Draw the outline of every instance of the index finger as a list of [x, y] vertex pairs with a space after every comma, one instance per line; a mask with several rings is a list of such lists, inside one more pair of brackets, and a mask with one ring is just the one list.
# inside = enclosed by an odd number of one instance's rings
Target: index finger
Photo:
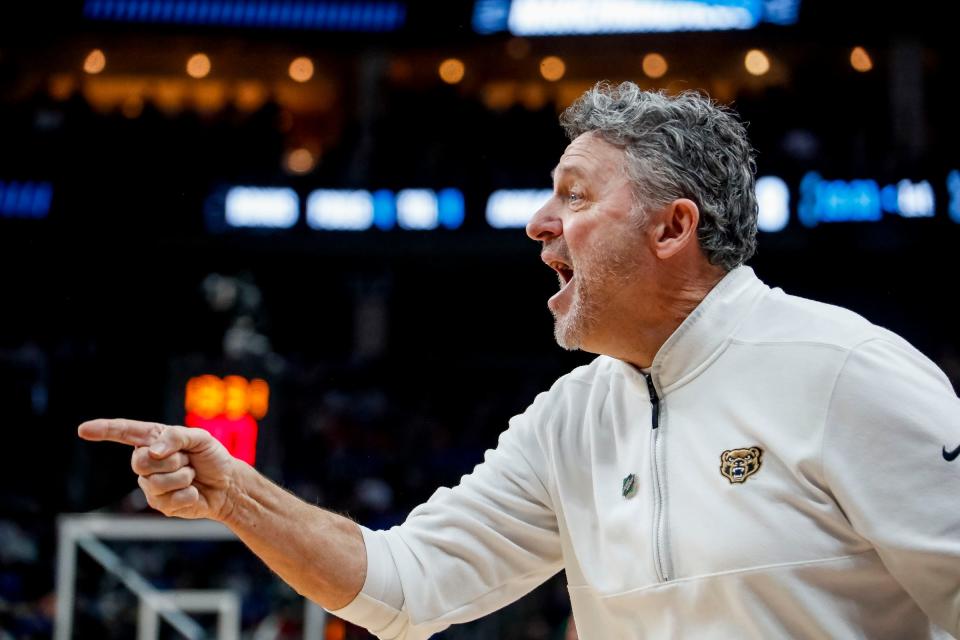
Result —
[[148, 446], [160, 438], [165, 426], [161, 424], [123, 419], [95, 419], [81, 424], [78, 428], [79, 437], [91, 441], [110, 441], [135, 446]]

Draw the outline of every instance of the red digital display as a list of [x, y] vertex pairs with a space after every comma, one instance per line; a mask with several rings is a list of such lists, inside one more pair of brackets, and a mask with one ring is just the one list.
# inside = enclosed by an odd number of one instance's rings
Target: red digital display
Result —
[[262, 379], [248, 380], [240, 376], [228, 376], [221, 378], [211, 375], [203, 375], [189, 379], [186, 388], [185, 406], [186, 412], [185, 426], [202, 428], [208, 431], [228, 449], [232, 455], [253, 465], [255, 461], [258, 426], [257, 421], [266, 415], [269, 404], [269, 385]]

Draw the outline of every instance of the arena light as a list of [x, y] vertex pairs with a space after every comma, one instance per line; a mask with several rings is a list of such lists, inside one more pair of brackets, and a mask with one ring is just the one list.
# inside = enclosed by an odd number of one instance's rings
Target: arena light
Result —
[[485, 217], [488, 224], [495, 229], [524, 228], [535, 212], [540, 209], [553, 194], [551, 189], [528, 189], [526, 190], [498, 190], [493, 192], [487, 200]]
[[782, 26], [796, 24], [798, 20], [800, 7], [800, 0], [763, 0], [763, 13], [762, 20], [765, 22]]
[[947, 181], [947, 190], [949, 198], [948, 207], [948, 213], [951, 219], [955, 222], [960, 223], [960, 171], [954, 170], [948, 174]]
[[186, 66], [186, 71], [189, 76], [196, 79], [201, 79], [209, 75], [211, 68], [211, 62], [209, 57], [205, 54], [201, 52], [192, 55], [188, 60]]
[[465, 217], [465, 202], [463, 194], [459, 189], [451, 188], [441, 189], [437, 194], [438, 210], [438, 220], [441, 226], [448, 229], [458, 229], [462, 224]]
[[857, 46], [852, 49], [850, 55], [849, 60], [852, 67], [857, 71], [863, 73], [870, 71], [873, 67], [873, 63], [871, 58], [868, 53], [863, 47]]
[[657, 79], [665, 75], [669, 69], [668, 64], [664, 56], [658, 53], [647, 53], [642, 60], [642, 69], [645, 75], [653, 79]]
[[899, 215], [906, 218], [927, 217], [933, 217], [935, 213], [935, 198], [932, 186], [927, 180], [915, 183], [905, 179], [900, 181], [895, 185], [887, 185], [881, 189], [881, 207], [885, 212]]
[[472, 19], [472, 24], [475, 31], [481, 34], [489, 34], [506, 30], [509, 19], [511, 2], [508, 0], [477, 0], [474, 5], [474, 9]]
[[759, 3], [750, 0], [722, 2], [671, 0], [513, 0], [508, 19], [509, 30], [516, 35], [598, 34], [611, 33], [699, 31], [747, 29], [755, 27], [760, 19]]
[[587, 35], [607, 33], [723, 30], [752, 28], [760, 21], [780, 25], [796, 24], [801, 0], [551, 0], [475, 0], [472, 21], [476, 33], [487, 34], [510, 30], [516, 35], [551, 35], [560, 34]]
[[798, 207], [798, 217], [803, 226], [812, 227], [822, 222], [856, 222], [879, 221], [882, 216], [880, 201], [880, 187], [875, 180], [867, 179], [847, 181], [839, 180], [825, 180], [816, 172], [809, 172], [802, 178], [800, 186], [800, 199]]
[[299, 198], [293, 189], [285, 188], [233, 187], [227, 192], [225, 207], [225, 219], [228, 226], [239, 228], [243, 227], [272, 228], [284, 229], [294, 227], [299, 216]]
[[264, 0], [191, 0], [187, 1], [155, 0], [85, 0], [83, 14], [88, 20], [103, 21], [203, 25], [250, 28], [301, 29], [326, 31], [375, 32], [395, 31], [403, 27], [406, 19], [407, 3], [392, 1], [374, 1], [360, 2]]
[[106, 58], [104, 52], [99, 49], [92, 49], [84, 59], [83, 68], [86, 73], [93, 75], [101, 73], [106, 68]]
[[395, 193], [385, 188], [371, 192], [364, 190], [339, 190], [323, 189], [312, 192], [307, 199], [307, 222], [310, 227], [318, 230], [363, 231], [375, 227], [386, 232], [398, 226], [406, 230], [431, 230], [439, 228], [458, 229], [465, 219], [465, 200], [461, 191], [454, 188], [447, 188], [436, 192], [429, 189], [405, 189]]
[[298, 175], [306, 174], [312, 171], [316, 166], [316, 158], [312, 152], [308, 149], [303, 147], [299, 147], [288, 152], [285, 159], [285, 166], [288, 172]]
[[254, 465], [259, 421], [268, 413], [270, 392], [268, 383], [261, 379], [248, 380], [240, 376], [232, 375], [222, 378], [212, 375], [202, 375], [190, 379], [186, 386], [184, 406], [186, 411], [185, 425], [189, 427], [202, 428], [208, 431], [227, 448], [232, 455]]
[[438, 68], [438, 74], [442, 81], [448, 84], [457, 84], [462, 81], [465, 75], [465, 65], [460, 59], [454, 58], [449, 58], [442, 61]]
[[771, 65], [769, 57], [762, 50], [756, 49], [752, 49], [745, 54], [744, 65], [749, 74], [756, 76], [761, 76], [769, 72]]
[[361, 231], [370, 229], [374, 222], [375, 216], [374, 199], [370, 192], [365, 190], [341, 190], [319, 189], [310, 193], [307, 200], [307, 223], [312, 229], [342, 231]]
[[765, 176], [757, 179], [755, 189], [758, 206], [758, 230], [766, 232], [778, 232], [784, 229], [789, 221], [789, 190], [785, 181], [777, 176]]
[[915, 182], [905, 179], [883, 186], [873, 179], [865, 179], [848, 181], [838, 180], [827, 181], [815, 172], [809, 172], [801, 181], [798, 217], [805, 226], [811, 227], [822, 222], [868, 222], [879, 221], [885, 213], [906, 218], [928, 218], [936, 215], [936, 200], [932, 185], [926, 180]]
[[432, 190], [424, 189], [405, 189], [398, 192], [396, 198], [396, 206], [397, 222], [401, 228], [409, 230], [428, 230], [435, 229], [439, 222], [439, 208], [436, 194]]
[[540, 61], [540, 72], [542, 77], [547, 81], [554, 82], [562, 79], [566, 71], [566, 66], [562, 58], [555, 56], [547, 56]]
[[288, 68], [288, 74], [291, 79], [300, 83], [304, 83], [308, 81], [313, 77], [315, 69], [311, 59], [303, 55], [292, 60]]
[[49, 212], [53, 194], [53, 186], [47, 182], [17, 181], [0, 181], [0, 217], [11, 218], [39, 219], [46, 218]]
[[381, 189], [373, 193], [373, 224], [378, 228], [385, 231], [392, 229], [396, 224], [396, 203], [394, 195], [391, 190]]

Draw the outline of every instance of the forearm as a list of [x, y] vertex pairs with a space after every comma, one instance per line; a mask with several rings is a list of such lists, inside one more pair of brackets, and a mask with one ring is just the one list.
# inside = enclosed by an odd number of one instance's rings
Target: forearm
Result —
[[364, 585], [367, 559], [363, 538], [358, 526], [349, 519], [308, 504], [271, 482], [248, 465], [239, 463], [223, 521], [251, 550], [296, 591], [330, 610], [338, 609], [351, 602]]

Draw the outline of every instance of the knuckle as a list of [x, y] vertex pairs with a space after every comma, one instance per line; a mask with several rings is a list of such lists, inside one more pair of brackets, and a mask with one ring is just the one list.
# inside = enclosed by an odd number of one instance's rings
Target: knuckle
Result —
[[147, 476], [158, 471], [157, 466], [150, 456], [148, 447], [137, 447], [132, 456], [131, 465], [135, 473], [143, 476]]
[[170, 426], [168, 430], [172, 442], [176, 443], [177, 448], [181, 448], [187, 445], [189, 440], [187, 436], [187, 428], [182, 426]]
[[169, 515], [172, 510], [167, 500], [160, 498], [156, 498], [152, 499], [148, 499], [148, 504], [154, 509], [164, 514], [165, 515]]
[[196, 475], [192, 467], [183, 467], [178, 473], [178, 479], [177, 488], [187, 488], [191, 487]]
[[131, 456], [131, 468], [134, 473], [141, 474], [143, 471], [143, 454], [142, 447], [136, 447]]
[[198, 498], [198, 493], [196, 489], [192, 487], [188, 487], [180, 492], [181, 500], [181, 506], [193, 506], [197, 502]]
[[147, 477], [143, 476], [138, 476], [138, 484], [146, 496], [149, 501], [154, 492], [150, 482]]
[[194, 470], [190, 467], [184, 467], [172, 472], [163, 474], [158, 477], [158, 483], [161, 488], [166, 491], [175, 491], [190, 486], [194, 478]]
[[180, 490], [170, 494], [168, 507], [171, 513], [182, 509], [189, 504], [189, 502], [185, 495], [186, 491], [184, 490]]

